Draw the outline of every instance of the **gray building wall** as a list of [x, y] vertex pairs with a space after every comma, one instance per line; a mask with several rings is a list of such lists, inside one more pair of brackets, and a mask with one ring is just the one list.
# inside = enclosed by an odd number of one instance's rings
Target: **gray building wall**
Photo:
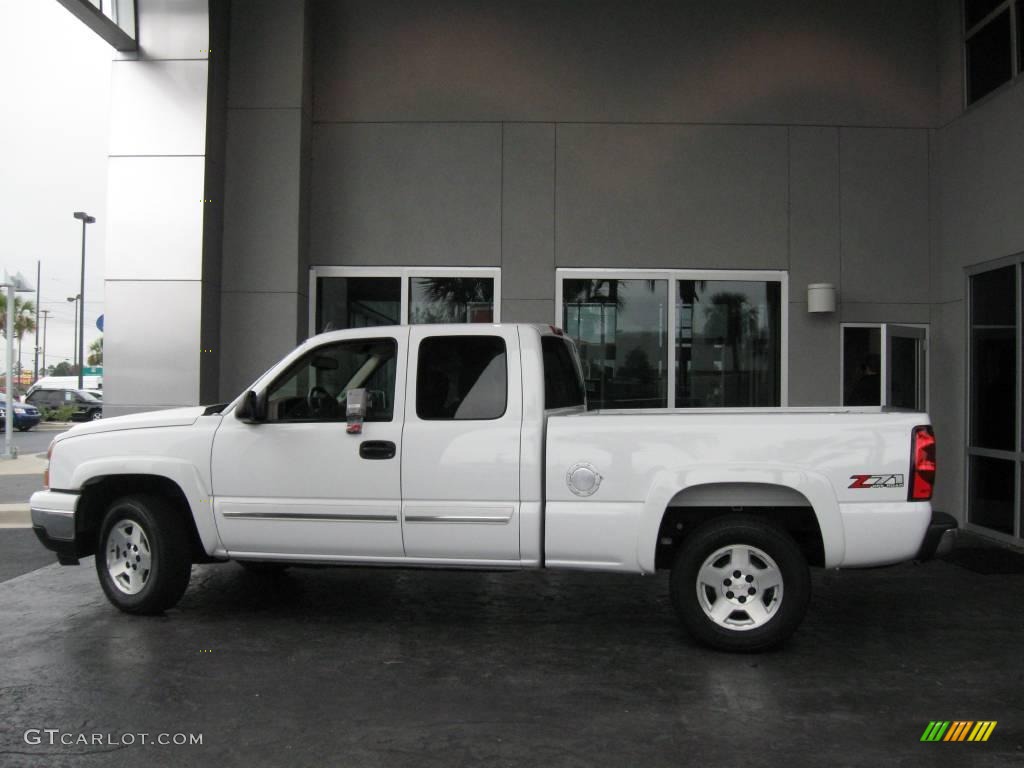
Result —
[[931, 320], [933, 331], [933, 378], [931, 414], [944, 448], [940, 454], [942, 482], [937, 486], [937, 503], [950, 510], [961, 510], [964, 500], [966, 371], [967, 353], [965, 290], [967, 286], [965, 268], [1024, 252], [1024, 86], [1019, 80], [996, 95], [975, 106], [933, 133], [931, 162], [933, 182]]
[[[215, 276], [215, 264], [163, 267], [160, 249], [133, 273], [115, 259], [112, 281], [156, 279], [159, 294], [188, 292], [197, 268], [204, 295], [219, 294], [218, 394], [230, 398], [306, 333], [310, 265], [501, 266], [504, 320], [554, 321], [557, 267], [785, 269], [790, 279], [789, 395], [792, 405], [835, 404], [839, 399], [839, 324], [844, 321], [931, 323], [931, 407], [943, 449], [937, 506], [961, 514], [964, 395], [964, 267], [1024, 250], [1024, 216], [1020, 218], [1024, 137], [1019, 129], [1024, 91], [1014, 85], [964, 114], [959, 0], [847, 3], [558, 2], [253, 0], [232, 5], [227, 102], [222, 275]], [[110, 366], [123, 365], [121, 384], [111, 375], [108, 395], [141, 389], [136, 358], [119, 357], [113, 324], [108, 339]], [[808, 315], [804, 292], [810, 282], [833, 282], [839, 289], [840, 308], [832, 315]], [[124, 308], [116, 286], [110, 289], [112, 323]], [[175, 401], [193, 401], [198, 393], [186, 388]], [[145, 126], [122, 131], [129, 144]], [[144, 0], [139, 24], [145, 44], [146, 13]], [[193, 254], [191, 240], [174, 247]], [[183, 308], [198, 301], [182, 294]]]
[[[421, 3], [314, 2], [315, 27], [311, 257], [312, 265], [501, 266], [504, 320], [554, 321], [556, 267], [785, 269], [790, 271], [790, 403], [835, 404], [839, 397], [839, 320], [928, 321], [928, 300], [928, 133], [937, 109], [933, 2], [842, 4], [577, 3], [447, 2]], [[827, 281], [840, 287], [841, 310], [829, 318], [806, 314], [806, 284]]]

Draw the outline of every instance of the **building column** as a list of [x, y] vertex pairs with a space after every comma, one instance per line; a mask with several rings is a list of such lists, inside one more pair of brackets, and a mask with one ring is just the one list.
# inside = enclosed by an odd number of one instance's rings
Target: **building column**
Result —
[[217, 374], [211, 339], [216, 337], [217, 305], [211, 306], [210, 293], [219, 280], [219, 242], [210, 235], [219, 231], [219, 152], [223, 142], [218, 127], [217, 100], [224, 74], [210, 40], [222, 38], [227, 3], [220, 0], [182, 0], [171, 5], [161, 0], [138, 0], [139, 52], [117, 55], [112, 72], [105, 297], [105, 414], [109, 416], [144, 410], [197, 404], [208, 394]]
[[305, 0], [247, 0], [243, 12], [232, 15], [227, 120], [226, 202], [223, 241], [223, 277], [221, 287], [220, 399], [230, 400], [306, 335], [308, 303], [308, 220], [311, 111], [309, 10]]

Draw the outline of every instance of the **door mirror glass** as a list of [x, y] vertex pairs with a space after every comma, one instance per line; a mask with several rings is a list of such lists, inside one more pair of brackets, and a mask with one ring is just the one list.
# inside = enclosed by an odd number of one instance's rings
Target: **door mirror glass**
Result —
[[361, 434], [367, 410], [367, 390], [363, 388], [349, 390], [346, 394], [346, 410], [347, 432], [350, 434]]

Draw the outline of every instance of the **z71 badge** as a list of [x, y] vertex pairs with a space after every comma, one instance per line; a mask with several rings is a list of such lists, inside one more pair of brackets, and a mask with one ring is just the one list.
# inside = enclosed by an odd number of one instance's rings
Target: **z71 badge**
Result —
[[847, 488], [853, 489], [884, 488], [900, 488], [904, 487], [904, 474], [891, 474], [889, 475], [854, 475], [849, 478], [853, 481]]

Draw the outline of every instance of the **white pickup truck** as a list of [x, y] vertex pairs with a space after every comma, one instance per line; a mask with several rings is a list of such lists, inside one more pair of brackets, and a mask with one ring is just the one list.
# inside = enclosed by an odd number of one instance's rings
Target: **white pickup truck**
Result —
[[31, 498], [32, 523], [40, 539], [66, 565], [93, 553], [100, 582], [111, 603], [130, 613], [157, 613], [175, 604], [185, 591], [194, 562], [237, 560], [248, 567], [267, 569], [300, 563], [505, 569], [556, 568], [647, 574], [669, 569], [672, 601], [688, 631], [702, 642], [727, 650], [759, 650], [781, 643], [797, 628], [809, 604], [809, 565], [831, 568], [876, 566], [932, 556], [956, 522], [930, 509], [935, 467], [934, 439], [925, 414], [874, 409], [800, 409], [589, 411], [576, 348], [557, 328], [529, 325], [426, 325], [353, 329], [316, 335], [296, 349], [230, 404], [143, 413], [79, 425], [53, 440], [44, 487]]

